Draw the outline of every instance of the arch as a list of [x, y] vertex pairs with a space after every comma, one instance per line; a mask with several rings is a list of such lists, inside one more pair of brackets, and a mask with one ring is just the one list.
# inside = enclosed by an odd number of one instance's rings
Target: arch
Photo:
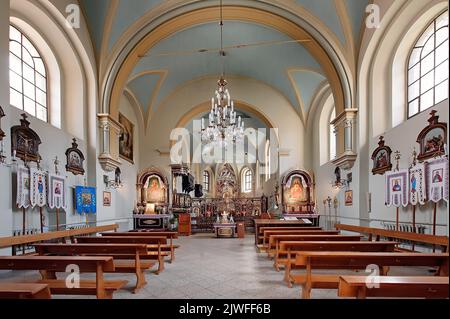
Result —
[[[305, 43], [305, 47], [311, 52], [322, 66], [332, 86], [336, 101], [337, 109], [341, 112], [346, 108], [350, 108], [352, 104], [351, 75], [347, 72], [343, 61], [329, 43], [313, 26], [293, 14], [266, 4], [266, 5], [279, 14], [272, 13], [256, 7], [255, 2], [249, 2], [249, 6], [228, 6], [224, 8], [225, 19], [247, 21], [262, 24], [276, 29], [295, 39], [312, 38], [311, 42]], [[217, 21], [217, 7], [195, 9], [187, 12], [186, 5], [184, 14], [171, 18], [169, 14], [166, 21], [149, 24], [131, 39], [113, 63], [102, 88], [103, 95], [102, 108], [103, 112], [110, 114], [113, 118], [117, 117], [117, 99], [124, 87], [128, 77], [141, 55], [146, 52], [160, 40], [180, 30], [197, 24]], [[291, 18], [285, 18], [283, 14]], [[319, 44], [316, 39], [321, 40]]]

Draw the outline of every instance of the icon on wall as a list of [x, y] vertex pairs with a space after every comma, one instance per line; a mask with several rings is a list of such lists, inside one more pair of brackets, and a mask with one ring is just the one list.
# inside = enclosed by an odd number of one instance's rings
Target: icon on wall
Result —
[[445, 123], [439, 122], [439, 116], [436, 115], [437, 111], [433, 110], [430, 114], [429, 125], [422, 130], [417, 139], [417, 141], [420, 145], [420, 153], [417, 159], [421, 162], [434, 157], [440, 156], [445, 154], [445, 146], [447, 142], [447, 124]]
[[12, 155], [21, 159], [27, 162], [37, 162], [41, 160], [41, 156], [39, 154], [39, 145], [41, 144], [41, 140], [37, 133], [29, 127], [30, 123], [27, 119], [28, 116], [25, 113], [21, 114], [22, 118], [20, 121], [21, 125], [11, 127], [11, 145]]
[[128, 161], [134, 165], [134, 155], [133, 151], [134, 145], [134, 126], [132, 122], [126, 118], [123, 114], [119, 113], [119, 122], [122, 126], [119, 142], [119, 153], [120, 157]]
[[103, 192], [103, 206], [108, 207], [112, 206], [111, 205], [111, 192]]
[[385, 171], [390, 171], [392, 168], [391, 157], [392, 151], [390, 147], [385, 145], [384, 137], [382, 135], [378, 144], [379, 145], [375, 150], [372, 155], [373, 167], [372, 171], [373, 175], [378, 175], [376, 174], [384, 175]]
[[353, 191], [351, 190], [345, 192], [345, 206], [353, 206]]
[[85, 171], [83, 165], [85, 158], [82, 152], [78, 149], [78, 145], [75, 138], [74, 138], [72, 143], [72, 147], [68, 149], [67, 150], [65, 154], [66, 154], [67, 160], [66, 171], [71, 172], [75, 175], [84, 175]]

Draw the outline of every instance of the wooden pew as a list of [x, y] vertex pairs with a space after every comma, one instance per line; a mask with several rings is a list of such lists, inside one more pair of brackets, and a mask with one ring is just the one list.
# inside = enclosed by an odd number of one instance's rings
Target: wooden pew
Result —
[[340, 233], [339, 231], [335, 231], [313, 230], [265, 230], [263, 234], [263, 245], [267, 250], [270, 237], [270, 236], [277, 235], [339, 235]]
[[[169, 255], [170, 252], [162, 250], [162, 246], [167, 244], [167, 238], [165, 237], [122, 236], [105, 236], [100, 237], [76, 237], [75, 239], [76, 243], [91, 244], [143, 244], [147, 245], [147, 256], [141, 256], [141, 259], [148, 260], [158, 260], [158, 269], [156, 273], [157, 274], [161, 273], [164, 269], [164, 257]], [[122, 255], [122, 259], [133, 259], [136, 257], [133, 255], [126, 255]]]
[[96, 295], [98, 299], [112, 298], [114, 292], [120, 289], [127, 284], [127, 281], [108, 281], [104, 280], [104, 272], [114, 272], [114, 265], [112, 257], [103, 257], [99, 256], [93, 257], [75, 256], [15, 256], [11, 257], [0, 257], [0, 270], [45, 270], [53, 273], [62, 272], [66, 272], [69, 266], [75, 265], [79, 267], [80, 273], [96, 273], [96, 281], [80, 280], [80, 288], [71, 288], [67, 287], [65, 278], [61, 280], [55, 279], [46, 279], [45, 277], [37, 283], [42, 283], [48, 285], [52, 294], [71, 295]]
[[387, 267], [399, 266], [406, 267], [414, 266], [437, 267], [436, 275], [444, 276], [448, 276], [448, 254], [408, 253], [385, 252], [381, 253], [377, 252], [301, 252], [296, 254], [295, 267], [306, 267], [306, 274], [294, 275], [291, 273], [289, 280], [302, 286], [302, 297], [306, 299], [310, 298], [312, 288], [331, 289], [337, 289], [339, 284], [339, 274], [312, 274], [312, 269], [366, 269], [368, 265], [377, 265], [380, 270], [380, 275], [387, 275], [388, 270]]
[[392, 242], [388, 241], [382, 242], [354, 241], [343, 241], [331, 242], [327, 241], [321, 242], [320, 241], [314, 242], [285, 241], [281, 241], [279, 245], [279, 250], [277, 255], [275, 258], [275, 267], [278, 271], [281, 265], [285, 265], [285, 276], [284, 278], [290, 288], [292, 287], [290, 277], [292, 269], [295, 268], [295, 262], [296, 254], [305, 251], [336, 251], [359, 252], [394, 252], [395, 248], [398, 244], [397, 242]]
[[0, 300], [3, 299], [51, 299], [51, 293], [49, 288], [47, 284], [27, 283], [0, 283]]
[[[137, 278], [135, 287], [132, 293], [137, 293], [140, 289], [147, 284], [144, 272], [154, 266], [155, 263], [151, 261], [141, 261], [141, 257], [148, 255], [147, 245], [143, 244], [35, 244], [36, 252], [40, 255], [48, 255], [71, 256], [75, 255], [92, 256], [109, 256], [114, 258], [114, 273], [135, 273]], [[120, 260], [124, 254], [126, 256], [131, 255], [135, 256], [134, 260]]]
[[336, 230], [354, 232], [368, 235], [370, 241], [374, 239], [379, 242], [382, 238], [386, 238], [390, 240], [409, 241], [415, 243], [419, 243], [442, 247], [443, 252], [449, 252], [449, 238], [446, 236], [437, 236], [433, 235], [412, 233], [410, 232], [392, 231], [384, 229], [367, 227], [349, 225], [341, 224], [336, 224]]
[[175, 259], [175, 250], [181, 246], [173, 244], [173, 240], [178, 238], [178, 232], [143, 232], [131, 231], [129, 232], [113, 232], [101, 233], [102, 236], [108, 237], [134, 237], [138, 236], [149, 237], [165, 237], [170, 240], [168, 245], [161, 245], [162, 251], [170, 251], [170, 257], [169, 262], [172, 263]]
[[119, 226], [116, 224], [112, 224], [114, 225], [109, 225], [83, 228], [70, 230], [58, 231], [40, 234], [21, 236], [17, 236], [0, 238], [0, 248], [5, 248], [13, 246], [25, 245], [30, 244], [47, 241], [54, 240], [64, 240], [67, 238], [72, 238], [76, 236], [87, 235], [103, 232], [109, 231], [113, 231], [117, 230]]
[[339, 280], [338, 297], [348, 297], [362, 299], [369, 297], [400, 298], [414, 298], [437, 299], [445, 299], [449, 298], [449, 277], [444, 277], [422, 276], [418, 277], [398, 276], [400, 277], [382, 276], [376, 279], [378, 287], [371, 289], [367, 287], [367, 276], [340, 276]]
[[317, 227], [310, 224], [306, 223], [302, 220], [290, 221], [283, 220], [269, 219], [254, 219], [255, 231], [255, 245], [258, 245], [262, 243], [262, 240], [259, 240], [258, 236], [260, 235], [260, 228], [263, 227], [303, 227], [308, 228]]
[[305, 235], [299, 234], [295, 235], [291, 235], [274, 235], [270, 236], [267, 250], [269, 259], [270, 258], [274, 257], [279, 249], [279, 242], [284, 241], [360, 241], [362, 238], [362, 236], [356, 235], [325, 235], [327, 234], [319, 235]]

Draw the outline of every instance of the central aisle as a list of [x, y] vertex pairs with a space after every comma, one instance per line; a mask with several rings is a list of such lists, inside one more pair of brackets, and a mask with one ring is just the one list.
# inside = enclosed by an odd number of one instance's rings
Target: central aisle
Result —
[[[176, 261], [172, 264], [166, 263], [166, 269], [158, 276], [151, 274], [147, 275], [148, 284], [135, 298], [165, 298], [169, 299], [188, 298], [200, 299], [257, 298], [265, 299], [280, 298], [286, 298], [291, 299], [300, 297], [300, 287], [289, 289], [283, 281], [283, 272], [276, 273], [271, 263], [264, 254], [257, 254], [254, 245], [254, 237], [249, 233], [245, 239], [215, 239], [213, 234], [200, 234], [188, 237], [181, 237], [175, 242], [181, 246], [176, 252]], [[120, 292], [115, 295], [116, 298], [133, 298], [128, 292]]]

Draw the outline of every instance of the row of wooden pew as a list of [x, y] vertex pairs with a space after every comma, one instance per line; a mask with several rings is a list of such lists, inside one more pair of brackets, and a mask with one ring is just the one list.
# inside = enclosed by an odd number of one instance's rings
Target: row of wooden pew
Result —
[[[262, 249], [269, 259], [273, 259], [276, 271], [284, 270], [284, 280], [290, 288], [295, 284], [301, 285], [301, 296], [306, 299], [311, 298], [312, 289], [338, 289], [338, 297], [354, 297], [358, 298], [375, 297], [406, 297], [429, 298], [448, 298], [448, 252], [440, 253], [428, 253], [406, 252], [398, 248], [398, 241], [374, 241], [364, 240], [363, 235], [343, 235], [338, 230], [326, 231], [316, 227], [305, 228], [289, 226], [279, 227], [260, 227], [258, 235], [262, 244]], [[396, 277], [388, 275], [391, 267], [404, 267], [404, 272], [408, 273], [411, 267], [426, 267], [432, 269], [433, 276], [406, 276]], [[342, 274], [343, 270], [360, 272], [364, 275], [348, 276]], [[332, 270], [325, 274], [315, 272], [322, 269]]]
[[[171, 263], [175, 261], [175, 249], [180, 247], [172, 241], [177, 238], [177, 232], [104, 232], [95, 237], [83, 236], [71, 237], [70, 243], [34, 243], [36, 253], [31, 255], [6, 257], [0, 257], [0, 270], [38, 270], [42, 278], [36, 282], [14, 283], [0, 283], [0, 298], [50, 298], [53, 294], [64, 295], [94, 295], [99, 299], [104, 299], [112, 298], [115, 292], [127, 285], [128, 281], [124, 280], [106, 280], [104, 274], [112, 273], [119, 274], [128, 274], [132, 273], [136, 275], [136, 282], [132, 293], [136, 293], [147, 284], [146, 277], [146, 272], [156, 265], [158, 269], [154, 272], [159, 275], [164, 269], [165, 258]], [[78, 279], [74, 276], [79, 274], [90, 273], [95, 274], [95, 280]], [[64, 273], [64, 277], [58, 278], [56, 273]]]

